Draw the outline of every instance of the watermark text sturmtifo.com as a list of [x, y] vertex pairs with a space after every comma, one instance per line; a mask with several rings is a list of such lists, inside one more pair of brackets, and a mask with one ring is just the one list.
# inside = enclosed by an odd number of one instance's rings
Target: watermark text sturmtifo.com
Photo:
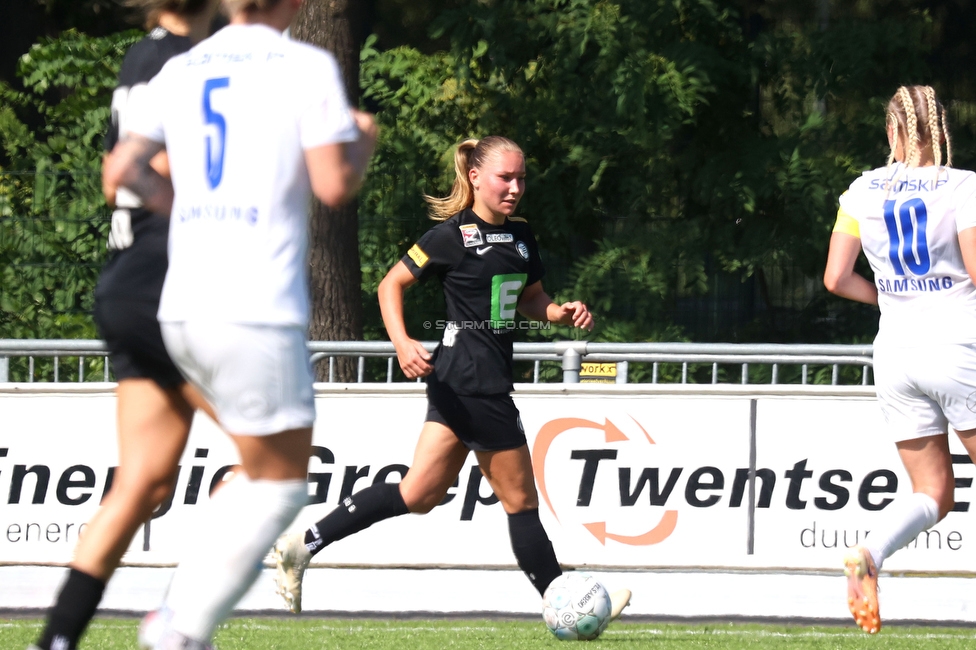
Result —
[[551, 322], [533, 321], [529, 320], [515, 321], [507, 320], [459, 321], [438, 320], [434, 321], [424, 321], [423, 326], [425, 330], [435, 329], [443, 330], [449, 327], [455, 330], [472, 329], [495, 330], [549, 330], [552, 326]]

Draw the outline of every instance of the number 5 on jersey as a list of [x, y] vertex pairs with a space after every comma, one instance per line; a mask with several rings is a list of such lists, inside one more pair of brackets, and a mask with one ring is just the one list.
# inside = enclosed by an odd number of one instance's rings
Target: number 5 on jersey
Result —
[[225, 118], [222, 114], [213, 110], [211, 104], [211, 95], [215, 91], [229, 86], [229, 77], [206, 79], [203, 94], [203, 113], [205, 123], [214, 127], [215, 135], [209, 134], [205, 136], [206, 158], [205, 162], [208, 182], [211, 189], [215, 189], [221, 181], [223, 169], [227, 127]]

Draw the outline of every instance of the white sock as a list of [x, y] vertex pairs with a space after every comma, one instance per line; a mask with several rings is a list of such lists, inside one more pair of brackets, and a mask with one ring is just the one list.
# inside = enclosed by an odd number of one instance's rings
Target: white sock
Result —
[[873, 527], [865, 540], [864, 546], [871, 554], [879, 571], [884, 560], [913, 540], [917, 535], [938, 523], [939, 509], [937, 502], [929, 495], [919, 492], [902, 499], [898, 499], [884, 510], [879, 524]]
[[170, 628], [194, 640], [209, 643], [215, 629], [226, 617], [258, 576], [263, 560], [277, 538], [295, 518], [308, 499], [307, 482], [300, 479], [282, 481], [252, 480], [241, 473], [214, 495], [204, 526], [194, 532], [194, 546], [188, 549], [188, 556], [178, 565], [164, 605], [173, 612]]

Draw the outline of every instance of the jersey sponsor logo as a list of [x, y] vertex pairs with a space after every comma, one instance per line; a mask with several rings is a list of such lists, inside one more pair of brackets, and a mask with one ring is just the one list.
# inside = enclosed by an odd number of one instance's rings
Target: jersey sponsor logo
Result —
[[[202, 53], [193, 53], [186, 59], [186, 66], [208, 65], [212, 63], [217, 64], [249, 63], [256, 59], [255, 55], [249, 52], [206, 52]], [[269, 61], [282, 55], [271, 52], [264, 58]]]
[[423, 267], [429, 260], [429, 257], [416, 243], [409, 249], [407, 254], [414, 263], [419, 267]]
[[516, 245], [518, 251], [525, 260], [529, 260], [529, 251], [525, 243], [519, 240]]
[[258, 221], [259, 211], [256, 206], [239, 206], [215, 204], [205, 204], [203, 205], [181, 206], [176, 209], [174, 215], [180, 222], [184, 222], [200, 220], [207, 220], [219, 222], [231, 222], [244, 223], [252, 226]]
[[482, 256], [492, 248], [494, 247], [492, 246], [488, 246], [481, 248], [477, 248], [476, 251], [477, 255]]
[[510, 233], [488, 233], [486, 236], [486, 242], [490, 244], [497, 243], [505, 243], [514, 241], [514, 236]]
[[527, 274], [504, 274], [493, 276], [492, 281], [491, 312], [492, 329], [503, 330], [509, 327], [508, 323], [514, 323], [518, 301], [527, 279]]
[[883, 278], [877, 278], [875, 283], [879, 291], [883, 293], [931, 292], [951, 289], [954, 285], [952, 278], [948, 276], [930, 278], [901, 278], [897, 279]]
[[467, 224], [458, 226], [462, 236], [463, 245], [466, 247], [480, 246], [484, 244], [482, 234], [477, 224]]
[[937, 181], [931, 179], [927, 180], [917, 179], [907, 179], [894, 182], [888, 179], [872, 179], [867, 187], [871, 190], [877, 190], [890, 191], [895, 193], [904, 192], [928, 192], [939, 188], [948, 183], [948, 179], [940, 179]]

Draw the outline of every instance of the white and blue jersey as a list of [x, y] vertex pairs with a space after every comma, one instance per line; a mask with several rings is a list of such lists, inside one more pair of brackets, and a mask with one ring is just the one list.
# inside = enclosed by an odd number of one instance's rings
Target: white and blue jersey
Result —
[[175, 194], [169, 233], [169, 269], [160, 302], [159, 319], [164, 322], [195, 320], [248, 324], [307, 327], [310, 307], [307, 274], [307, 224], [311, 187], [304, 156], [305, 149], [356, 140], [359, 134], [345, 97], [338, 66], [330, 54], [313, 46], [292, 41], [266, 25], [229, 25], [184, 54], [171, 59], [140, 96], [147, 104], [129, 124], [127, 130], [165, 144], [169, 157]]
[[976, 225], [976, 174], [965, 170], [929, 167], [911, 168], [897, 164], [864, 172], [841, 197], [835, 232], [843, 232], [860, 238], [862, 248], [873, 270], [881, 317], [875, 345], [898, 347], [915, 347], [935, 344], [976, 342], [976, 289], [964, 265], [957, 234]]

